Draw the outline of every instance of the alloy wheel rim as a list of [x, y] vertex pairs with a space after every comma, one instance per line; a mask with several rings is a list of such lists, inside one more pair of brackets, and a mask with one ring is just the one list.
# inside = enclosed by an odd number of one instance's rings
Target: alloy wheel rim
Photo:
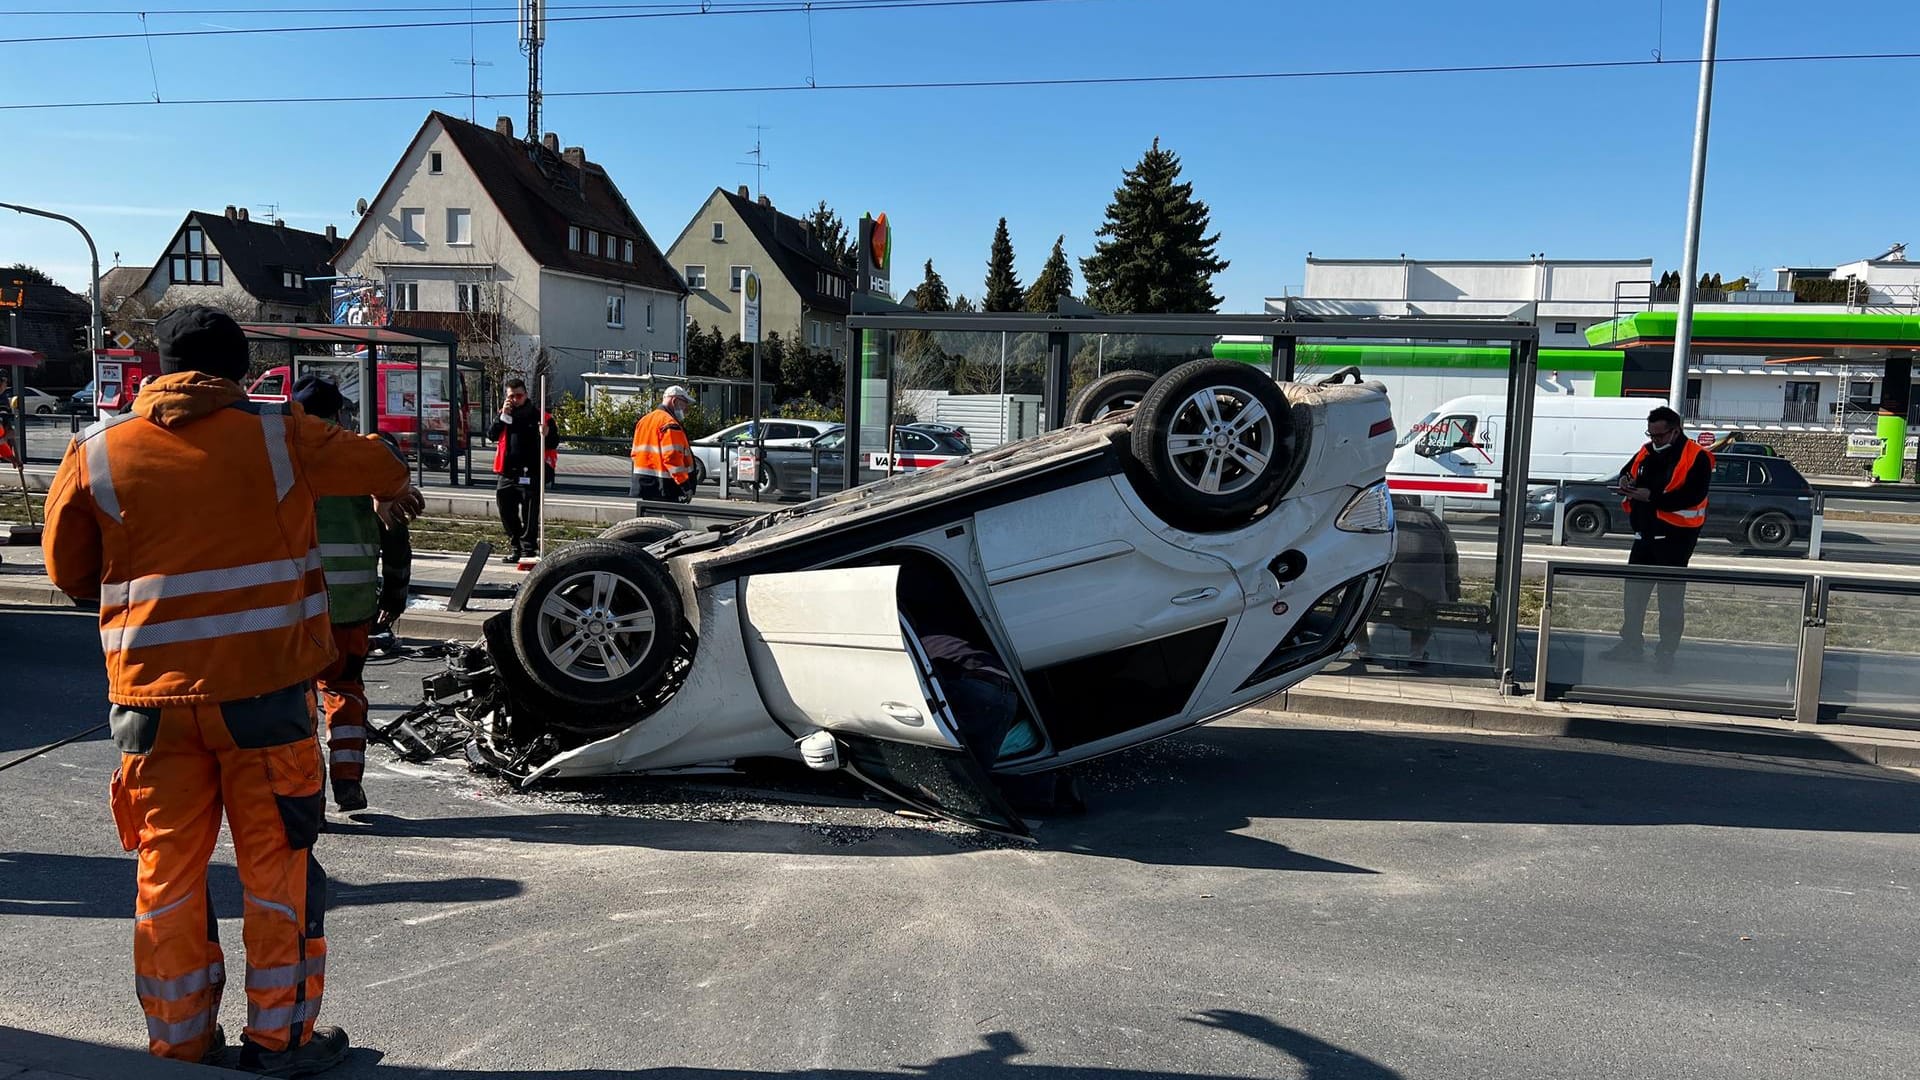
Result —
[[1174, 412], [1167, 439], [1168, 454], [1177, 477], [1190, 488], [1207, 495], [1232, 495], [1247, 489], [1263, 479], [1272, 461], [1278, 439], [1274, 417], [1266, 406], [1242, 388], [1210, 385], [1189, 396]]
[[625, 676], [653, 650], [657, 619], [652, 605], [635, 583], [610, 571], [596, 570], [573, 573], [547, 594], [539, 609], [535, 624], [542, 653], [568, 677], [591, 683], [611, 682]]

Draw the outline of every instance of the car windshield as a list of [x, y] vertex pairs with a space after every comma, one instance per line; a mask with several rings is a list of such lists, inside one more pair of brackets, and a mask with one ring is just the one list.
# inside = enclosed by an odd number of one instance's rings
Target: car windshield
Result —
[[832, 450], [839, 449], [844, 442], [844, 431], [837, 429], [819, 437], [814, 441], [813, 445], [823, 450]]

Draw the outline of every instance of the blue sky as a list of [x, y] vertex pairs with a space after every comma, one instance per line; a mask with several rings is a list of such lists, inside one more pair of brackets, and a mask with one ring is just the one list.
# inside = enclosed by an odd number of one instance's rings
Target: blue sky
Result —
[[[1675, 64], [1612, 70], [1333, 78], [1176, 85], [769, 93], [548, 99], [545, 125], [607, 167], [663, 248], [714, 186], [754, 182], [747, 153], [764, 124], [767, 194], [791, 212], [825, 198], [848, 218], [884, 209], [896, 226], [895, 281], [910, 283], [929, 256], [954, 290], [978, 297], [994, 220], [1008, 217], [1023, 279], [1030, 281], [1059, 233], [1075, 258], [1087, 255], [1113, 187], [1155, 136], [1180, 154], [1233, 265], [1216, 283], [1229, 311], [1259, 311], [1261, 298], [1301, 284], [1305, 257], [1650, 257], [1663, 269], [1679, 265], [1697, 67]], [[451, 0], [339, 0], [332, 14], [273, 14], [274, 8], [331, 6], [323, 0], [162, 0], [169, 8], [258, 8], [262, 14], [149, 14], [150, 30], [424, 20], [463, 22], [457, 27], [158, 40], [140, 41], [0, 44], [0, 103], [115, 99], [177, 98], [393, 94], [445, 95], [442, 102], [0, 111], [0, 199], [62, 210], [89, 224], [107, 262], [150, 263], [186, 210], [273, 204], [296, 227], [350, 226], [355, 198], [373, 195], [429, 108], [468, 114], [466, 5], [439, 14], [393, 10]], [[545, 62], [547, 93], [607, 89], [1090, 76], [1640, 59], [1698, 55], [1702, 0], [1052, 0], [1048, 3], [812, 15], [789, 13], [552, 24]], [[1848, 261], [1916, 236], [1920, 158], [1910, 104], [1920, 61], [1722, 65], [1717, 77], [1702, 262], [1730, 279], [1762, 265]], [[1722, 12], [1720, 56], [1920, 51], [1920, 2], [1856, 0], [1822, 19], [1805, 0], [1737, 0]], [[66, 226], [0, 215], [0, 265], [24, 259], [83, 289], [85, 250]], [[474, 30], [480, 93], [523, 93], [526, 73], [511, 24]], [[0, 37], [139, 31], [134, 15], [0, 15]], [[113, 0], [16, 0], [12, 10], [124, 7]], [[504, 112], [524, 125], [523, 99], [479, 100], [481, 123]], [[478, 0], [481, 19], [511, 18], [500, 0]]]

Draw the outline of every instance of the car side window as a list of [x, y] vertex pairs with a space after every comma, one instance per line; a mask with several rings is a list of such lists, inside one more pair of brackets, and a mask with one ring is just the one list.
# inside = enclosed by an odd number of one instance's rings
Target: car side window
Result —
[[1472, 445], [1477, 419], [1470, 415], [1450, 415], [1432, 422], [1422, 436], [1421, 447], [1429, 456]]
[[1749, 461], [1747, 465], [1747, 482], [1756, 486], [1767, 486], [1770, 482], [1770, 476], [1766, 467], [1757, 461]]
[[777, 439], [793, 439], [803, 437], [805, 433], [796, 425], [785, 423], [768, 423], [767, 428], [766, 438], [770, 440]]
[[733, 443], [745, 442], [751, 440], [753, 436], [753, 426], [750, 422], [729, 431], [722, 436], [722, 441]]
[[840, 450], [844, 443], [845, 436], [843, 431], [835, 431], [822, 436], [815, 440], [814, 445], [823, 450]]
[[899, 449], [904, 452], [915, 453], [928, 453], [937, 449], [933, 439], [924, 433], [916, 431], [902, 429], [897, 432], [900, 445]]
[[1747, 468], [1749, 463], [1741, 460], [1720, 460], [1715, 463], [1711, 483], [1715, 485], [1723, 485], [1744, 484], [1748, 482]]

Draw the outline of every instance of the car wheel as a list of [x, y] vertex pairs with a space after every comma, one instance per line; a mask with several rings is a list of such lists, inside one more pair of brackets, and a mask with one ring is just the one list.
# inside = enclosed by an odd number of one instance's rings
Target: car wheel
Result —
[[554, 695], [532, 677], [512, 646], [511, 613], [503, 612], [488, 618], [483, 624], [483, 639], [495, 670], [511, 703], [509, 733], [515, 743], [528, 743], [547, 730], [557, 731], [587, 739], [601, 738], [626, 729], [652, 711], [652, 702], [639, 696], [590, 709], [582, 709], [578, 703]]
[[1593, 503], [1582, 503], [1569, 508], [1565, 513], [1564, 528], [1566, 535], [1585, 541], [1591, 541], [1601, 539], [1607, 532], [1608, 516], [1604, 508]]
[[757, 478], [754, 484], [755, 489], [763, 496], [778, 494], [779, 489], [778, 476], [774, 468], [764, 461], [759, 464], [757, 471]]
[[662, 562], [634, 544], [591, 539], [569, 545], [542, 560], [523, 585], [513, 607], [512, 631], [515, 653], [537, 683], [557, 697], [584, 705], [607, 705], [635, 696], [650, 687], [668, 669], [682, 619], [680, 596]]
[[686, 531], [684, 526], [672, 520], [661, 517], [644, 516], [624, 520], [611, 526], [600, 534], [599, 539], [622, 542], [644, 547]]
[[1181, 366], [1157, 380], [1142, 398], [1136, 412], [1131, 441], [1132, 453], [1154, 484], [1171, 525], [1196, 529], [1228, 527], [1246, 522], [1279, 499], [1293, 474], [1291, 458], [1294, 447], [1290, 405], [1281, 389], [1262, 371], [1234, 361], [1203, 359]]
[[1082, 424], [1097, 421], [1110, 414], [1137, 407], [1141, 399], [1156, 380], [1148, 371], [1124, 370], [1107, 374], [1088, 384], [1075, 394], [1068, 405], [1066, 419], [1068, 424]]
[[692, 482], [696, 487], [707, 482], [708, 476], [706, 467], [701, 459], [696, 456], [692, 459], [691, 474]]
[[54, 412], [51, 406], [42, 405], [34, 409], [35, 415], [50, 415]]
[[1748, 524], [1746, 534], [1749, 545], [1753, 548], [1766, 551], [1777, 551], [1786, 549], [1792, 544], [1795, 532], [1792, 520], [1785, 514], [1774, 510], [1759, 515]]

